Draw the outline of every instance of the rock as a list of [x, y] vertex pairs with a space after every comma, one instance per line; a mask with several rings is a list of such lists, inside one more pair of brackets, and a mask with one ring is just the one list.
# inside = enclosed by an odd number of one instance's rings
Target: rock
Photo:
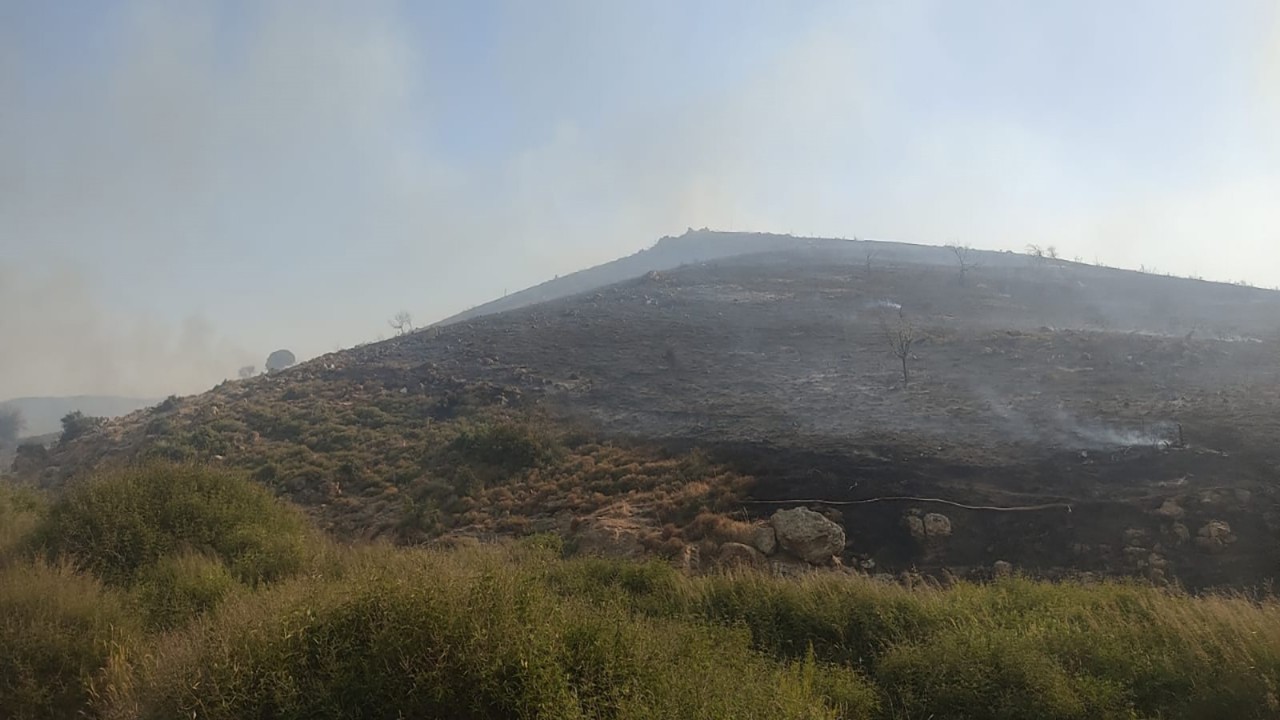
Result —
[[770, 521], [775, 531], [778, 543], [784, 550], [809, 563], [822, 565], [830, 563], [832, 557], [843, 552], [846, 540], [843, 528], [814, 511], [802, 507], [775, 512]]
[[1013, 565], [1006, 561], [996, 561], [993, 565], [993, 572], [996, 577], [1007, 577], [1013, 575]]
[[1172, 519], [1181, 519], [1185, 514], [1185, 510], [1179, 506], [1175, 499], [1169, 498], [1164, 501], [1159, 508], [1155, 510], [1155, 514]]
[[1246, 489], [1239, 488], [1234, 490], [1235, 498], [1238, 504], [1245, 505], [1249, 504], [1252, 498], [1252, 492]]
[[722, 568], [762, 568], [765, 563], [765, 555], [758, 550], [746, 544], [734, 542], [728, 542], [721, 545], [717, 558], [718, 565]]
[[928, 513], [923, 518], [923, 525], [925, 536], [929, 538], [938, 538], [950, 536], [952, 532], [952, 525], [950, 519], [945, 515], [938, 513]]
[[639, 558], [645, 554], [645, 549], [641, 541], [641, 533], [639, 528], [625, 520], [606, 517], [588, 517], [580, 520], [573, 536], [579, 553], [589, 555], [623, 558]]
[[1219, 520], [1211, 520], [1198, 530], [1195, 541], [1198, 546], [1211, 551], [1218, 551], [1235, 542], [1237, 537], [1232, 534], [1229, 523]]
[[922, 541], [926, 536], [923, 520], [918, 515], [907, 515], [903, 517], [903, 523], [913, 537]]
[[778, 543], [776, 533], [773, 527], [769, 525], [761, 525], [756, 527], [753, 531], [751, 539], [751, 543], [755, 548], [765, 555], [771, 555], [776, 551]]

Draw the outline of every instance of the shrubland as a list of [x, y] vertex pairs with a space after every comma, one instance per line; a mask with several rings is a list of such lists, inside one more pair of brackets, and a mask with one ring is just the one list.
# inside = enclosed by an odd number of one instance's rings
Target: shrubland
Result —
[[[1014, 576], [987, 584], [906, 586], [833, 571], [786, 579], [749, 571], [689, 576], [658, 560], [645, 563], [571, 556], [553, 535], [446, 550], [363, 542], [344, 546], [313, 529], [296, 510], [232, 471], [187, 465], [152, 464], [111, 470], [48, 497], [0, 485], [0, 709], [13, 718], [387, 718], [391, 717], [540, 718], [1266, 718], [1280, 715], [1280, 604], [1268, 596], [1192, 595], [1131, 582], [1049, 583]], [[535, 461], [541, 453], [500, 437], [462, 441], [455, 452], [485, 441], [510, 450], [511, 463]]]

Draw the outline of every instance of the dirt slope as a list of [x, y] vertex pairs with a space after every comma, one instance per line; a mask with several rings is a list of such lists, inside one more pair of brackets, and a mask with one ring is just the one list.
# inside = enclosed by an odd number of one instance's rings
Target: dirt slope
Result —
[[[61, 479], [108, 456], [127, 457], [156, 448], [243, 465], [344, 532], [372, 522], [388, 533], [404, 530], [404, 518], [435, 502], [428, 534], [479, 526], [499, 532], [563, 528], [570, 517], [600, 516], [618, 502], [643, 526], [666, 529], [648, 547], [696, 539], [693, 514], [700, 510], [757, 517], [800, 500], [840, 518], [850, 538], [844, 561], [876, 571], [912, 568], [982, 574], [999, 560], [1046, 576], [1081, 571], [1136, 574], [1194, 585], [1257, 584], [1274, 576], [1280, 557], [1280, 507], [1275, 488], [1280, 462], [1273, 440], [1280, 428], [1280, 352], [1275, 341], [1280, 293], [1124, 272], [1009, 254], [987, 254], [963, 278], [944, 250], [893, 246], [867, 260], [869, 244], [795, 240], [783, 250], [724, 257], [323, 357], [276, 376], [222, 386], [167, 413], [137, 413], [24, 468], [27, 476]], [[554, 462], [514, 467], [475, 484], [455, 450], [466, 422], [509, 423], [517, 420], [547, 433], [570, 432]], [[885, 339], [882, 321], [898, 323], [897, 304], [917, 332], [907, 385]], [[944, 514], [950, 533], [919, 534], [921, 516]]]

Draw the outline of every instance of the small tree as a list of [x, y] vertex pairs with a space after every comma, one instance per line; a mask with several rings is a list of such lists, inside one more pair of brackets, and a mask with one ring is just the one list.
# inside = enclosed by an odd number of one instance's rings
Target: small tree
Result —
[[296, 363], [296, 357], [292, 352], [286, 349], [282, 349], [273, 352], [269, 355], [266, 361], [265, 366], [268, 373], [278, 372], [292, 366]]
[[873, 269], [873, 264], [879, 254], [878, 250], [870, 249], [866, 251], [865, 258], [865, 270], [867, 275], [870, 275]]
[[247, 379], [252, 377], [257, 374], [256, 366], [252, 365], [240, 367], [238, 373], [239, 379]]
[[397, 337], [413, 331], [413, 325], [411, 315], [406, 311], [399, 311], [392, 319], [388, 321], [390, 327], [396, 330]]
[[957, 243], [953, 243], [946, 246], [955, 256], [959, 266], [959, 278], [961, 286], [965, 284], [968, 271], [978, 266], [977, 263], [970, 259], [972, 248], [967, 245], [961, 245]]
[[85, 415], [82, 411], [77, 410], [67, 414], [61, 419], [62, 431], [60, 442], [67, 442], [83, 436], [102, 426], [105, 422], [106, 418]]
[[909, 363], [911, 356], [911, 349], [917, 338], [916, 329], [900, 307], [895, 319], [891, 320], [887, 317], [882, 315], [880, 319], [881, 328], [892, 352], [900, 360], [903, 379], [903, 387], [906, 388], [910, 380]]

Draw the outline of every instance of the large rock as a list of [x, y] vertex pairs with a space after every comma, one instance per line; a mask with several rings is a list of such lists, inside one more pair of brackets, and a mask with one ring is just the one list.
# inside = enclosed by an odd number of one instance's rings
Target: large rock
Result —
[[832, 558], [843, 551], [846, 540], [843, 528], [814, 511], [802, 507], [775, 512], [770, 521], [774, 529], [779, 545], [793, 555], [812, 564], [829, 564]]

